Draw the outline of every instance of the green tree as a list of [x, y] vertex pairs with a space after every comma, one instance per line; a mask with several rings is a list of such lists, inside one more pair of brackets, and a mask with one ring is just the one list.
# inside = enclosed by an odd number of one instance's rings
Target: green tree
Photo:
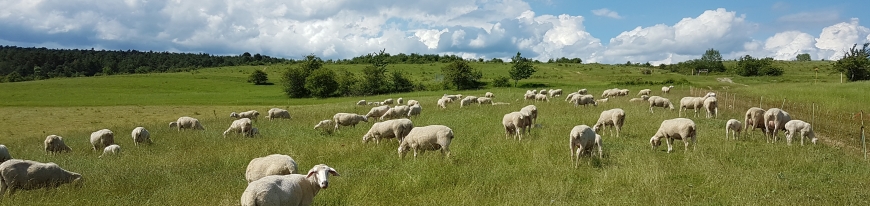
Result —
[[697, 69], [706, 69], [711, 72], [722, 72], [727, 71], [723, 63], [722, 57], [719, 51], [712, 48], [709, 48], [697, 63]]
[[404, 73], [398, 70], [391, 71], [392, 75], [392, 89], [391, 87], [392, 92], [402, 93], [405, 92], [410, 92], [414, 90], [414, 85], [412, 81], [406, 77]]
[[323, 61], [318, 57], [310, 53], [298, 66], [288, 68], [284, 73], [282, 81], [284, 90], [287, 95], [291, 98], [301, 98], [310, 96], [310, 92], [305, 86], [306, 80], [311, 73], [316, 70], [321, 69]]
[[494, 79], [492, 84], [493, 84], [494, 87], [509, 87], [511, 86], [509, 82], [510, 80], [511, 79], [505, 76], [499, 76]]
[[256, 70], [255, 68], [254, 72], [249, 75], [249, 77], [247, 81], [248, 83], [252, 83], [256, 85], [263, 85], [268, 84], [268, 75], [264, 72], [260, 70]]
[[458, 90], [473, 89], [479, 88], [482, 84], [478, 80], [482, 78], [482, 72], [481, 72], [469, 66], [465, 61], [457, 60], [452, 63], [446, 66], [442, 67], [442, 72], [444, 75], [444, 88], [454, 88]]
[[509, 72], [510, 78], [515, 81], [515, 88], [517, 85], [519, 80], [526, 79], [532, 76], [536, 71], [536, 70], [529, 60], [529, 59], [522, 57], [520, 52], [518, 52], [515, 57], [512, 58], [512, 66]]
[[389, 54], [385, 54], [385, 50], [380, 50], [379, 52], [368, 55], [368, 60], [372, 65], [363, 68], [363, 80], [360, 86], [362, 91], [366, 95], [373, 95], [384, 94], [390, 91], [390, 87], [388, 83], [387, 74], [386, 76], [387, 70], [386, 68], [388, 64], [387, 59], [389, 58]]
[[868, 72], [867, 68], [870, 67], [870, 48], [867, 47], [870, 46], [870, 43], [865, 43], [862, 48], [857, 48], [857, 44], [854, 44], [852, 48], [845, 54], [843, 58], [834, 63], [833, 67], [837, 71], [842, 73], [846, 75], [849, 81], [853, 81], [866, 80], [870, 79], [870, 72]]
[[751, 55], [747, 55], [738, 59], [737, 65], [735, 68], [735, 73], [741, 76], [779, 76], [783, 74], [783, 70], [777, 67], [773, 66], [773, 59], [768, 57], [768, 58], [757, 59], [750, 56]]
[[353, 96], [361, 94], [358, 89], [358, 79], [354, 73], [344, 70], [337, 80], [339, 85], [337, 90], [337, 94], [343, 96]]
[[305, 88], [310, 92], [312, 96], [320, 98], [326, 98], [334, 95], [338, 88], [339, 84], [335, 78], [335, 73], [330, 69], [326, 68], [322, 68], [314, 71], [306, 78], [305, 84]]
[[796, 56], [796, 60], [799, 61], [811, 61], [811, 56], [807, 53], [802, 53], [804, 54], [799, 54]]

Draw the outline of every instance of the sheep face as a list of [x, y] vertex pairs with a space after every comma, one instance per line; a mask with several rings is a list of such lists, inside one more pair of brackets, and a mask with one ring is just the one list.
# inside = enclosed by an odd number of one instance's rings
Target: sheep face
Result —
[[661, 145], [661, 143], [660, 139], [655, 137], [654, 135], [650, 140], [650, 143], [652, 147], [652, 149], [654, 149], [659, 146]]
[[340, 176], [334, 169], [326, 165], [322, 164], [319, 165], [317, 165], [308, 172], [307, 177], [308, 178], [312, 177], [310, 176], [315, 176], [318, 185], [321, 189], [325, 189], [328, 188], [329, 184], [328, 177], [330, 173], [334, 176]]
[[178, 125], [177, 122], [170, 122], [169, 125], [170, 128], [174, 128], [179, 126]]

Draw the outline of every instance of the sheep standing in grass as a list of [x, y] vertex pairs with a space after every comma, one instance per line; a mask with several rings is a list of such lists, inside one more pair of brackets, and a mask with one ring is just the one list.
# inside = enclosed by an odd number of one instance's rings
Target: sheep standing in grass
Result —
[[398, 118], [407, 117], [407, 115], [410, 111], [409, 107], [405, 105], [399, 105], [394, 107], [387, 110], [383, 115], [379, 117], [379, 120], [383, 121], [384, 120], [394, 119]]
[[110, 130], [106, 129], [102, 129], [92, 133], [90, 137], [90, 142], [94, 151], [102, 150], [105, 147], [114, 144], [114, 133]]
[[580, 95], [576, 92], [571, 92], [573, 93], [569, 93], [566, 97], [565, 101], [568, 102], [574, 98], [574, 96]]
[[387, 121], [374, 123], [371, 128], [363, 137], [363, 143], [366, 143], [373, 138], [378, 145], [381, 139], [397, 138], [400, 143], [414, 127], [412, 121], [408, 119], [395, 119], [393, 120], [389, 120]]
[[356, 104], [356, 105], [361, 106], [366, 105], [368, 104], [366, 100], [359, 100]]
[[404, 99], [400, 97], [400, 98], [397, 99], [397, 104], [404, 104]]
[[466, 97], [460, 101], [460, 108], [461, 108], [465, 106], [470, 105], [472, 103], [476, 103], [477, 101], [477, 97], [472, 96], [468, 96]]
[[548, 92], [550, 97], [557, 97], [562, 95], [562, 89], [553, 89], [555, 90], [551, 90]]
[[272, 154], [267, 156], [255, 158], [250, 161], [246, 169], [245, 176], [248, 183], [249, 183], [270, 175], [281, 175], [298, 174], [297, 164], [294, 159], [287, 155], [277, 154]]
[[97, 158], [102, 158], [103, 156], [112, 155], [118, 155], [121, 153], [121, 149], [119, 145], [115, 144], [113, 144], [104, 148], [102, 155], [101, 155]]
[[615, 88], [613, 89], [608, 89], [604, 91], [603, 90], [602, 97], [600, 98], [605, 98], [614, 97], [622, 95], [622, 91], [619, 89]]
[[405, 154], [412, 149], [414, 153], [415, 158], [418, 154], [418, 150], [420, 154], [427, 150], [441, 150], [442, 155], [449, 158], [450, 152], [449, 147], [454, 137], [453, 131], [449, 127], [442, 125], [428, 125], [430, 126], [418, 127], [414, 127], [401, 142], [398, 148], [398, 152], [401, 158], [404, 158]]
[[408, 100], [407, 103], [408, 106], [411, 106], [419, 104], [420, 103], [416, 100]]
[[281, 118], [282, 119], [291, 119], [291, 117], [288, 110], [277, 108], [271, 108], [268, 112], [266, 118], [270, 120], [275, 119]]
[[671, 85], [671, 86], [662, 87], [662, 93], [666, 94], [670, 92], [670, 91], [674, 86]]
[[141, 143], [145, 143], [146, 142], [150, 144], [153, 143], [150, 138], [150, 134], [148, 130], [147, 130], [143, 127], [137, 127], [132, 130], [131, 135], [136, 146], [137, 146]]
[[569, 143], [572, 161], [575, 167], [578, 167], [580, 162], [580, 157], [588, 153], [591, 156], [593, 148], [597, 147], [599, 159], [602, 158], [602, 140], [601, 136], [595, 133], [591, 128], [586, 125], [579, 125], [574, 127], [571, 131], [569, 135]]
[[411, 117], [418, 116], [421, 114], [422, 108], [419, 104], [415, 104], [411, 106], [410, 105], [409, 110], [406, 116], [409, 118]]
[[365, 115], [366, 118], [379, 117], [383, 116], [387, 111], [391, 109], [391, 107], [386, 105], [382, 105], [384, 106], [379, 106], [371, 108], [369, 112]]
[[248, 111], [239, 113], [234, 113], [236, 112], [231, 113], [231, 117], [238, 118], [236, 119], [245, 118], [253, 119], [251, 120], [257, 119], [260, 114], [258, 111], [254, 110], [252, 110]]
[[706, 118], [717, 118], [718, 116], [718, 102], [716, 97], [709, 97], [704, 100], [703, 107], [705, 108], [706, 112]]
[[323, 120], [317, 123], [314, 127], [315, 130], [319, 129], [317, 128], [322, 128], [325, 132], [330, 133], [333, 131], [335, 123], [331, 120]]
[[609, 98], [605, 98], [601, 99], [595, 100], [596, 104], [600, 103], [604, 103], [608, 102]]
[[0, 144], [0, 163], [4, 162], [8, 160], [12, 159], [12, 157], [9, 152], [7, 147], [4, 145]]
[[744, 116], [744, 121], [745, 125], [743, 130], [747, 131], [754, 130], [757, 128], [761, 128], [762, 132], [766, 132], [766, 127], [764, 121], [764, 116], [765, 110], [762, 109], [757, 107], [753, 107], [749, 109], [748, 109]]
[[68, 171], [61, 168], [56, 163], [43, 163], [29, 160], [11, 159], [0, 164], [0, 197], [4, 196], [7, 190], [10, 197], [18, 190], [31, 190], [45, 188], [55, 188], [63, 184], [72, 183], [79, 186], [82, 179], [80, 174]]
[[668, 146], [667, 152], [670, 153], [673, 149], [672, 143], [675, 139], [684, 141], [685, 145], [685, 150], [688, 151], [688, 146], [690, 142], [693, 144], [693, 150], [695, 149], [696, 133], [697, 129], [694, 122], [690, 119], [684, 118], [676, 118], [674, 119], [664, 120], [657, 131], [650, 140], [650, 143], [653, 149], [661, 145], [661, 138], [666, 138]]
[[176, 122], [170, 122], [169, 126], [170, 128], [175, 127], [177, 127], [179, 132], [182, 129], [189, 129], [204, 130], [204, 128], [198, 120], [194, 118], [185, 116], [184, 117], [180, 117]]
[[529, 100], [535, 100], [537, 94], [530, 93], [526, 93], [525, 95], [524, 93], [524, 101]]
[[743, 126], [741, 122], [735, 119], [731, 119], [726, 122], [725, 130], [726, 132], [726, 138], [727, 140], [728, 136], [730, 130], [732, 138], [736, 140], [740, 135], [743, 129]]
[[437, 106], [442, 109], [446, 109], [446, 107], [447, 109], [446, 104], [453, 100], [446, 98], [442, 98], [437, 101]]
[[771, 108], [766, 111], [763, 115], [766, 129], [766, 133], [768, 144], [772, 138], [774, 143], [778, 140], [776, 136], [779, 130], [785, 130], [785, 124], [791, 120], [790, 114], [778, 108]]
[[505, 130], [506, 138], [510, 135], [514, 135], [514, 139], [522, 140], [522, 136], [526, 128], [528, 128], [531, 123], [530, 117], [525, 114], [521, 112], [512, 112], [504, 115], [502, 122]]
[[525, 115], [531, 118], [531, 124], [528, 126], [531, 127], [531, 125], [536, 124], [536, 121], [538, 117], [538, 111], [536, 106], [534, 105], [527, 105], [520, 110], [520, 112], [524, 113]]
[[579, 91], [577, 93], [582, 95], [586, 95], [588, 94], [588, 90], [584, 88], [584, 89], [577, 90]]
[[628, 101], [631, 102], [648, 102], [648, 99], [651, 97], [647, 95], [643, 95], [639, 98], [632, 98]]
[[382, 103], [386, 105], [390, 105], [394, 104], [394, 100], [391, 98], [384, 100]]
[[478, 99], [477, 97], [477, 102], [479, 105], [486, 104], [492, 104], [493, 102], [491, 98], [485, 97], [479, 97]]
[[333, 116], [333, 122], [335, 123], [334, 130], [334, 131], [338, 131], [339, 127], [342, 126], [350, 126], [355, 127], [360, 121], [364, 122], [368, 122], [368, 118], [362, 115], [360, 115], [353, 113], [338, 113]]
[[613, 135], [613, 128], [616, 127], [616, 137], [618, 137], [622, 127], [625, 121], [625, 111], [619, 108], [614, 109], [606, 110], [601, 113], [597, 123], [592, 127], [596, 134], [601, 132], [600, 131], [603, 127], [610, 126], [611, 138]]
[[225, 137], [230, 133], [240, 133], [244, 135], [242, 136], [248, 137], [252, 136], [252, 122], [250, 119], [246, 118], [242, 118], [233, 121], [228, 129], [223, 132], [223, 136]]
[[639, 91], [637, 95], [639, 96], [646, 95], [651, 95], [650, 92], [651, 94], [651, 90], [649, 89], [643, 89]]
[[535, 100], [536, 102], [540, 101], [544, 101], [548, 102], [550, 101], [548, 96], [545, 94], [536, 94], [535, 96]]
[[306, 175], [299, 174], [279, 175], [272, 175], [263, 177], [255, 181], [250, 182], [240, 198], [241, 206], [284, 205], [311, 205], [315, 196], [319, 193], [319, 190], [329, 188], [329, 183], [328, 178], [330, 174], [334, 176], [339, 176], [336, 170], [324, 164], [315, 165]]
[[491, 92], [486, 92], [484, 96], [485, 97], [490, 98], [494, 98], [494, 94]]
[[810, 139], [813, 144], [817, 144], [816, 143], [818, 139], [815, 137], [812, 125], [806, 122], [799, 120], [789, 120], [784, 126], [788, 145], [791, 145], [792, 138], [796, 133], [800, 132], [801, 144], [803, 147], [804, 143], [804, 139]]
[[444, 98], [449, 98], [451, 101], [450, 102], [456, 101], [462, 99], [462, 96], [464, 96], [460, 94], [454, 95], [449, 95], [445, 94], [441, 97]]
[[675, 109], [674, 108], [673, 104], [671, 103], [669, 99], [658, 96], [652, 96], [648, 98], [649, 106], [650, 104], [649, 109], [650, 113], [654, 113], [653, 108], [654, 107], [660, 107], [667, 108], [671, 110]]
[[45, 151], [52, 154], [60, 152], [70, 152], [73, 150], [65, 144], [62, 137], [57, 135], [48, 135], [45, 140], [44, 143], [44, 147]]
[[598, 104], [597, 100], [596, 102], [593, 95], [576, 95], [572, 97], [572, 98], [569, 102], [573, 103], [575, 108], [579, 106], [579, 105], [583, 105], [585, 107], [590, 104], [596, 107]]

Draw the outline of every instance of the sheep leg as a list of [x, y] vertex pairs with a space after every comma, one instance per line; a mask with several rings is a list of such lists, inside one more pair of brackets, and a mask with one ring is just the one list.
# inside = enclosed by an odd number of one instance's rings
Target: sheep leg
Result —
[[571, 160], [576, 160], [574, 161], [573, 161], [575, 168], [579, 167], [580, 161], [580, 157], [582, 153], [582, 145], [576, 149], [576, 157]]
[[668, 148], [667, 153], [669, 153], [673, 150], [672, 143], [673, 139], [672, 138], [668, 138], [667, 137], [666, 142], [668, 146]]

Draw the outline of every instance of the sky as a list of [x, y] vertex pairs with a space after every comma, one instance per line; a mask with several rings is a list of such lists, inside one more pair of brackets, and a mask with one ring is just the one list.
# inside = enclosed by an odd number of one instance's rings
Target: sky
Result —
[[161, 51], [237, 55], [246, 52], [299, 60], [310, 53], [325, 59], [346, 59], [385, 49], [387, 53], [450, 54], [476, 59], [509, 58], [521, 51], [522, 56], [543, 61], [553, 58], [567, 57], [602, 63], [649, 62], [653, 64], [670, 64], [698, 58], [709, 48], [717, 49], [725, 59], [735, 59], [747, 55], [785, 60], [794, 59], [798, 54], [807, 53], [814, 59], [838, 60], [854, 44], [870, 42], [868, 4], [862, 0], [824, 1], [709, 0], [607, 1], [554, 0], [433, 0], [407, 1], [375, 0], [226, 0], [220, 1], [164, 0], [0, 0], [0, 45], [73, 49]]

